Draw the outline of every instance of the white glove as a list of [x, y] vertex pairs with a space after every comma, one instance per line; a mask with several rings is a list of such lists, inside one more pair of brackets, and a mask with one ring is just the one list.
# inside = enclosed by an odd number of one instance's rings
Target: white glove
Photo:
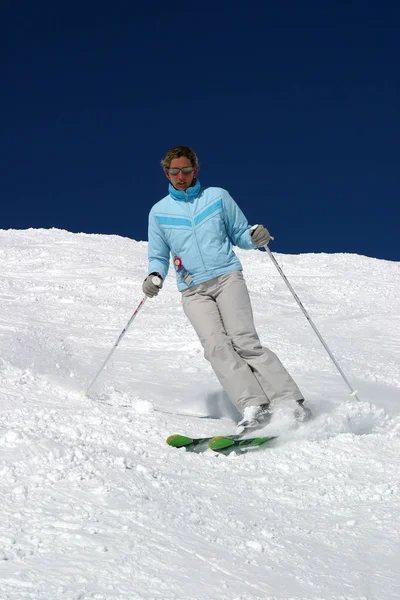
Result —
[[157, 295], [162, 287], [163, 283], [161, 276], [157, 273], [152, 273], [146, 277], [142, 285], [142, 289], [145, 295], [151, 298], [157, 296]]
[[250, 228], [250, 234], [251, 240], [255, 245], [259, 247], [267, 245], [272, 238], [269, 232], [264, 225], [257, 224]]

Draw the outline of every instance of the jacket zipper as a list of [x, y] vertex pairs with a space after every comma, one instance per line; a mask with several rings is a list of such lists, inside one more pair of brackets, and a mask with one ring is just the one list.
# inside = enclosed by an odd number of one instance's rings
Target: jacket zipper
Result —
[[199, 255], [201, 259], [203, 266], [204, 270], [208, 270], [207, 269], [205, 265], [202, 253], [201, 253], [194, 222], [191, 204], [190, 204], [188, 195], [186, 191], [184, 191], [185, 197], [186, 195], [187, 205], [189, 206], [189, 210], [191, 218], [192, 225], [194, 236], [196, 243]]

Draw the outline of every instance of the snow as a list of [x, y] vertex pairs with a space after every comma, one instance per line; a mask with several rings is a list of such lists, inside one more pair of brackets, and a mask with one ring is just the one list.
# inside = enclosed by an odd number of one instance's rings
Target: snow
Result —
[[209, 451], [199, 454], [167, 447], [165, 437], [176, 432], [199, 436], [233, 432], [238, 415], [224, 395], [181, 308], [172, 272], [158, 298], [146, 302], [87, 398], [84, 392], [142, 298], [141, 283], [147, 270], [147, 244], [114, 236], [77, 234], [54, 230], [0, 231], [0, 506], [0, 600], [215, 600], [397, 600], [400, 596], [400, 358], [400, 264], [349, 254], [274, 255], [361, 399], [354, 400], [266, 253], [238, 250], [251, 294], [257, 327], [263, 341], [276, 351], [295, 378], [317, 418], [295, 430], [283, 406], [269, 427], [282, 435], [270, 447], [226, 456]]

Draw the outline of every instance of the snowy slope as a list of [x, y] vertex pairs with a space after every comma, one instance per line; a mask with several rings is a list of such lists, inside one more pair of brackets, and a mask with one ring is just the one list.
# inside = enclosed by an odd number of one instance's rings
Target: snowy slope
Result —
[[147, 244], [113, 236], [74, 234], [58, 230], [0, 231], [0, 600], [150, 600], [256, 600], [392, 600], [400, 598], [400, 359], [400, 264], [353, 255], [277, 255], [277, 259], [354, 387], [359, 391], [360, 403], [353, 399], [265, 252], [238, 251], [251, 294], [257, 326], [263, 341], [275, 350], [298, 382], [317, 418], [299, 430], [288, 430], [271, 448], [225, 457], [210, 452], [196, 454], [170, 448], [165, 443], [166, 436], [174, 432], [205, 435], [232, 432], [236, 416], [202, 354], [201, 346], [184, 315], [172, 275], [157, 299], [147, 301], [88, 398], [83, 393], [141, 299], [141, 282], [146, 272]]

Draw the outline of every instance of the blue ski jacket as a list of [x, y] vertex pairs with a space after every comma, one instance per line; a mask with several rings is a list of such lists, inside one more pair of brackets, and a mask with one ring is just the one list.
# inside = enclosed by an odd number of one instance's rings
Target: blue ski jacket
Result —
[[[201, 188], [198, 180], [195, 185], [182, 192], [169, 185], [169, 194], [153, 206], [149, 214], [148, 243], [149, 273], [158, 272], [164, 280], [167, 275], [171, 256], [173, 260], [178, 257], [181, 262], [181, 269], [175, 266], [178, 287], [180, 291], [235, 270], [242, 270], [242, 265], [233, 250], [233, 245], [246, 249], [255, 249], [249, 234], [250, 227], [243, 213], [227, 191], [217, 187]], [[193, 281], [188, 285], [185, 281], [185, 276], [189, 272]]]

